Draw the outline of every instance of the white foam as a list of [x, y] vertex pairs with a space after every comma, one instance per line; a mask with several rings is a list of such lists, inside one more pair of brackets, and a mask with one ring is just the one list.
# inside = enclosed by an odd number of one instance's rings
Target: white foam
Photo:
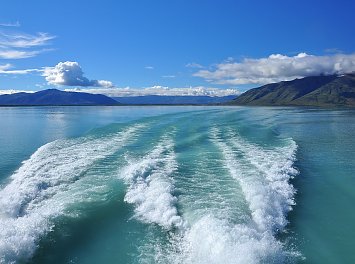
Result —
[[159, 255], [158, 263], [201, 264], [209, 263], [210, 264], [227, 264], [231, 263], [238, 264], [269, 263], [283, 263], [286, 257], [283, 252], [281, 243], [268, 233], [261, 233], [247, 225], [240, 224], [232, 224], [224, 219], [219, 219], [211, 215], [205, 215], [192, 225], [179, 240], [175, 248], [169, 250], [168, 254], [165, 252]]
[[289, 146], [271, 149], [266, 149], [248, 142], [237, 135], [230, 132], [226, 135], [229, 139], [226, 141], [219, 137], [219, 131], [215, 128], [212, 132], [212, 141], [219, 147], [223, 154], [225, 159], [225, 166], [229, 169], [231, 176], [237, 180], [240, 184], [252, 214], [252, 218], [260, 230], [274, 233], [280, 231], [286, 226], [288, 222], [286, 218], [287, 214], [292, 208], [294, 204], [294, 195], [295, 191], [293, 187], [289, 182], [290, 178], [294, 176], [297, 172], [292, 166], [295, 158], [296, 145], [292, 140]]
[[[262, 197], [262, 204], [257, 202], [249, 204], [254, 207], [253, 211], [255, 220], [261, 228], [276, 231], [284, 229], [288, 222], [286, 218], [287, 214], [295, 203], [294, 198], [295, 190], [289, 181], [299, 172], [293, 166], [295, 159], [295, 155], [297, 148], [296, 144], [293, 140], [287, 139], [287, 146], [270, 149], [266, 149], [256, 145], [247, 142], [233, 133], [229, 133], [232, 139], [230, 142], [234, 147], [240, 150], [243, 154], [244, 158], [248, 163], [243, 166], [248, 166], [250, 173], [258, 174], [258, 178], [262, 186], [258, 186], [258, 190]], [[255, 167], [254, 171], [251, 167]]]
[[[82, 180], [85, 176], [85, 172], [97, 161], [115, 152], [131, 139], [141, 126], [137, 125], [129, 128], [124, 131], [110, 134], [104, 137], [96, 138], [91, 136], [76, 139], [58, 140], [47, 144], [39, 148], [28, 160], [24, 161], [21, 167], [10, 177], [10, 181], [0, 192], [0, 263], [12, 263], [30, 258], [34, 252], [40, 237], [50, 232], [54, 226], [53, 219], [66, 213], [66, 209], [69, 205], [79, 203], [87, 189], [77, 186], [76, 182]], [[79, 194], [69, 192], [76, 188]]]
[[176, 207], [177, 199], [173, 194], [174, 188], [174, 182], [171, 176], [177, 170], [177, 165], [173, 148], [173, 141], [168, 137], [164, 137], [152, 151], [145, 156], [138, 160], [130, 160], [128, 165], [120, 172], [120, 177], [124, 179], [129, 186], [125, 197], [125, 201], [135, 205], [135, 216], [142, 221], [149, 223], [155, 223], [167, 229], [174, 227], [181, 228], [184, 226], [184, 221], [178, 214]]
[[[266, 148], [248, 142], [232, 131], [223, 134], [215, 127], [211, 134], [211, 140], [219, 149], [223, 156], [223, 161], [230, 174], [240, 185], [250, 210], [250, 216], [245, 218], [245, 222], [235, 223], [223, 213], [225, 210], [211, 212], [207, 210], [199, 212], [191, 223], [187, 223], [186, 219], [179, 215], [176, 205], [178, 201], [174, 194], [174, 176], [178, 167], [174, 150], [174, 141], [168, 135], [163, 137], [150, 152], [139, 158], [128, 158], [128, 164], [118, 174], [128, 185], [125, 201], [134, 205], [135, 217], [146, 223], [156, 224], [167, 230], [180, 232], [168, 232], [171, 237], [171, 244], [163, 243], [158, 245], [155, 252], [151, 250], [141, 255], [155, 253], [153, 263], [182, 263], [187, 264], [220, 263], [284, 263], [289, 253], [284, 250], [284, 245], [274, 237], [279, 231], [284, 229], [287, 223], [286, 217], [294, 202], [293, 198], [295, 191], [289, 181], [296, 172], [293, 166], [296, 144], [291, 140], [286, 147]], [[21, 167], [11, 178], [11, 182], [0, 191], [0, 263], [12, 263], [32, 257], [40, 238], [50, 232], [54, 225], [53, 219], [59, 216], [68, 214], [68, 206], [86, 200], [88, 188], [100, 188], [100, 179], [94, 184], [84, 181], [88, 169], [97, 161], [113, 153], [128, 142], [140, 127], [136, 126], [125, 131], [99, 138], [91, 137], [55, 141], [39, 148]], [[140, 260], [144, 262], [143, 255]]]
[[157, 263], [170, 263], [199, 264], [205, 263], [226, 264], [230, 263], [241, 264], [266, 263], [284, 263], [291, 258], [299, 256], [297, 252], [285, 250], [284, 245], [275, 238], [276, 233], [284, 229], [287, 223], [286, 216], [294, 202], [293, 197], [295, 190], [289, 182], [290, 178], [298, 172], [292, 166], [297, 145], [292, 141], [285, 147], [267, 149], [250, 143], [235, 134], [231, 133], [222, 135], [218, 129], [214, 128], [211, 132], [211, 140], [222, 151], [225, 166], [233, 178], [239, 182], [250, 210], [250, 221], [246, 216], [245, 221], [238, 223], [233, 222], [223, 214], [223, 209], [220, 215], [206, 214], [202, 216], [172, 240], [170, 247], [161, 247], [156, 250]]
[[[232, 132], [222, 135], [216, 127], [211, 132], [211, 140], [219, 148], [223, 155], [223, 161], [231, 176], [239, 183], [250, 210], [244, 212], [246, 216], [242, 221], [234, 222], [228, 216], [228, 210], [222, 208], [219, 213], [206, 211], [199, 216], [195, 216], [193, 221], [186, 224], [184, 229], [170, 238], [170, 243], [157, 243], [147, 251], [155, 251], [153, 263], [200, 264], [230, 264], [284, 263], [300, 256], [297, 252], [285, 248], [284, 244], [276, 239], [276, 234], [285, 228], [287, 221], [286, 217], [294, 202], [293, 197], [295, 190], [289, 182], [290, 178], [298, 172], [293, 167], [295, 151], [298, 146], [291, 140], [287, 146], [268, 149], [248, 142]], [[152, 260], [150, 254], [142, 254], [142, 263], [150, 263]]]

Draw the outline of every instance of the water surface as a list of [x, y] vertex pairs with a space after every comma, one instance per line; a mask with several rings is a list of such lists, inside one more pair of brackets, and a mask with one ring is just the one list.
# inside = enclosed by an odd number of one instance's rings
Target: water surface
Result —
[[20, 108], [0, 108], [0, 153], [0, 263], [299, 263], [353, 263], [355, 259], [352, 240], [355, 234], [354, 187], [355, 112], [350, 110], [328, 110], [296, 108], [198, 107], [24, 107]]

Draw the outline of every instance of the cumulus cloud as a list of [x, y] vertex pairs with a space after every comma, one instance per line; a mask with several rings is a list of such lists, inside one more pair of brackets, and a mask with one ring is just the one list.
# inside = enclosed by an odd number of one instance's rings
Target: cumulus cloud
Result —
[[66, 91], [70, 91], [85, 92], [99, 94], [104, 94], [111, 97], [118, 97], [141, 96], [153, 95], [168, 96], [219, 96], [217, 97], [232, 95], [238, 95], [242, 92], [236, 89], [222, 89], [211, 87], [198, 86], [192, 87], [184, 87], [180, 88], [161, 86], [157, 85], [157, 86], [148, 87], [144, 88], [132, 88], [128, 87], [122, 88], [110, 88], [88, 89], [66, 89]]
[[65, 62], [59, 62], [56, 66], [52, 67], [48, 67], [44, 68], [43, 75], [48, 83], [49, 84], [57, 85], [76, 86], [81, 86], [86, 87], [90, 86], [95, 87], [113, 87], [112, 82], [105, 80], [90, 80], [84, 76], [82, 69], [78, 63], [79, 62], [67, 61]]
[[318, 56], [301, 53], [295, 56], [287, 56], [279, 54], [273, 54], [266, 58], [254, 59], [247, 58], [239, 62], [225, 62], [218, 64], [211, 70], [200, 70], [194, 74], [194, 76], [201, 77], [210, 82], [220, 84], [229, 84], [233, 85], [248, 84], [263, 84], [288, 80], [309, 76], [325, 74], [325, 75], [351, 73], [355, 71], [355, 54], [338, 54], [323, 56]]

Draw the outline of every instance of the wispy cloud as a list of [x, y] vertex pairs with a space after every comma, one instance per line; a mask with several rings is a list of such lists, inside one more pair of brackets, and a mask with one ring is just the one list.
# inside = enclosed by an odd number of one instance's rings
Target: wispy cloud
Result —
[[327, 53], [331, 53], [340, 54], [344, 52], [340, 49], [336, 48], [327, 48], [329, 49], [325, 49], [324, 52]]
[[171, 87], [161, 86], [157, 85], [157, 86], [148, 87], [144, 88], [132, 88], [128, 87], [122, 88], [102, 88], [94, 89], [96, 88], [86, 89], [77, 88], [73, 89], [66, 89], [66, 91], [72, 91], [85, 92], [97, 94], [104, 94], [111, 97], [118, 97], [141, 96], [153, 95], [170, 96], [218, 96], [239, 95], [240, 91], [236, 89], [221, 89], [217, 88], [200, 86], [190, 87]]
[[149, 70], [153, 70], [155, 68], [152, 66], [145, 66], [144, 68]]
[[0, 71], [3, 71], [11, 68], [12, 66], [12, 65], [8, 63], [4, 65], [0, 65]]
[[164, 75], [160, 77], [164, 78], [176, 78], [176, 76], [174, 75]]
[[0, 59], [20, 59], [33, 57], [43, 52], [48, 51], [48, 49], [36, 50], [32, 51], [22, 50], [13, 50], [15, 49], [9, 50], [1, 50], [1, 47], [0, 50]]
[[35, 72], [43, 72], [43, 69], [30, 69], [14, 70], [13, 67], [14, 69], [13, 65], [9, 64], [4, 64], [6, 65], [0, 65], [0, 74], [7, 74], [20, 75], [27, 74]]
[[189, 63], [185, 65], [185, 67], [192, 68], [205, 68], [200, 64], [196, 63], [192, 62], [193, 63]]
[[12, 22], [8, 23], [0, 23], [0, 26], [7, 27], [20, 27], [21, 26], [19, 21], [17, 21], [13, 23]]
[[105, 80], [90, 80], [85, 77], [82, 69], [78, 62], [67, 61], [65, 62], [59, 62], [56, 66], [52, 67], [48, 67], [44, 68], [43, 75], [48, 83], [49, 84], [57, 85], [74, 86], [81, 86], [86, 87], [90, 86], [95, 87], [113, 87], [112, 82]]
[[21, 33], [7, 33], [1, 32], [0, 35], [0, 46], [8, 48], [28, 48], [40, 46], [48, 45], [50, 40], [54, 39], [56, 37], [46, 33], [40, 32], [34, 35], [27, 34]]
[[241, 84], [262, 84], [287, 80], [315, 75], [326, 74], [342, 74], [355, 71], [355, 54], [337, 54], [322, 56], [309, 55], [305, 53], [301, 53], [292, 57], [279, 54], [273, 54], [268, 57], [256, 59], [247, 58], [239, 62], [223, 62], [214, 66], [214, 69], [210, 70], [200, 70], [193, 75], [195, 76], [203, 78], [207, 81], [218, 84], [240, 85]]
[[41, 53], [52, 50], [43, 48], [43, 46], [49, 45], [51, 40], [55, 38], [55, 36], [45, 33], [40, 32], [36, 34], [28, 34], [20, 32], [8, 31], [0, 30], [0, 59], [21, 59], [28, 58], [36, 56]]
[[19, 93], [22, 92], [29, 93], [33, 93], [36, 91], [22, 90], [16, 90], [12, 89], [9, 89], [5, 90], [0, 90], [0, 95], [11, 94]]

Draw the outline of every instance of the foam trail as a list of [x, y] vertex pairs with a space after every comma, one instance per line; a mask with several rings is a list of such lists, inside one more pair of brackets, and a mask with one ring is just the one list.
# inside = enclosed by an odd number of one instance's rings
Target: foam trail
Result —
[[[10, 181], [0, 192], [0, 263], [13, 263], [24, 260], [29, 259], [35, 251], [39, 239], [51, 231], [54, 226], [53, 220], [57, 217], [68, 213], [67, 208], [70, 204], [79, 203], [81, 195], [90, 190], [75, 185], [85, 177], [86, 171], [97, 161], [114, 153], [132, 139], [138, 129], [142, 128], [142, 125], [135, 125], [123, 131], [100, 137], [89, 136], [75, 139], [59, 140], [49, 143], [39, 148], [28, 160], [24, 161], [21, 167], [10, 177]], [[74, 192], [79, 192], [79, 195]]]
[[137, 160], [130, 160], [128, 165], [120, 172], [120, 177], [124, 179], [129, 186], [125, 197], [125, 201], [135, 205], [135, 216], [144, 222], [157, 224], [168, 230], [174, 227], [181, 228], [184, 226], [184, 221], [178, 214], [176, 207], [177, 199], [173, 194], [174, 188], [174, 182], [171, 176], [177, 170], [177, 163], [175, 157], [173, 140], [167, 136], [164, 136], [154, 149], [142, 158]]
[[204, 215], [188, 229], [184, 232], [183, 236], [178, 237], [172, 242], [172, 246], [166, 250], [161, 248], [157, 263], [192, 264], [203, 264], [207, 263], [216, 264], [243, 264], [266, 263], [285, 263], [285, 257], [282, 251], [282, 245], [269, 233], [264, 233], [252, 228], [247, 224], [234, 224], [228, 221], [222, 216]]
[[[183, 230], [170, 237], [170, 244], [155, 241], [153, 248], [148, 248], [148, 252], [155, 251], [153, 263], [198, 264], [210, 263], [215, 264], [228, 264], [281, 263], [292, 262], [299, 254], [293, 251], [286, 250], [284, 244], [276, 239], [276, 234], [284, 229], [287, 223], [286, 216], [294, 203], [293, 196], [295, 191], [289, 181], [297, 172], [293, 167], [297, 146], [291, 139], [285, 147], [276, 147], [268, 149], [248, 142], [231, 131], [222, 134], [217, 128], [212, 128], [210, 135], [211, 142], [221, 151], [223, 157], [222, 161], [230, 175], [239, 183], [250, 210], [243, 211], [245, 218], [234, 221], [229, 217], [228, 209], [222, 207], [219, 211], [200, 211], [201, 215], [191, 222], [187, 222]], [[141, 262], [146, 263], [153, 262], [148, 254]]]
[[[277, 231], [281, 230], [286, 226], [288, 222], [286, 218], [287, 214], [295, 203], [294, 200], [295, 189], [288, 181], [298, 173], [293, 167], [297, 145], [293, 140], [289, 140], [287, 146], [271, 149], [266, 149], [246, 141], [230, 130], [228, 132], [229, 144], [235, 147], [244, 158], [244, 162], [239, 163], [241, 167], [247, 167], [243, 176], [234, 174], [242, 183], [242, 185], [247, 184], [243, 181], [248, 181], [248, 177], [253, 180], [257, 177], [252, 188], [245, 187], [247, 199], [250, 201], [250, 207], [252, 211], [254, 221], [258, 224], [259, 228], [266, 230]], [[224, 150], [228, 152], [227, 148]]]
[[231, 132], [222, 137], [221, 132], [215, 127], [211, 131], [211, 141], [222, 151], [225, 166], [233, 178], [239, 182], [250, 209], [251, 219], [241, 223], [230, 223], [224, 215], [204, 215], [188, 229], [178, 244], [178, 249], [171, 250], [180, 254], [173, 253], [162, 262], [183, 263], [284, 263], [293, 252], [285, 252], [282, 243], [275, 238], [275, 234], [284, 228], [287, 223], [286, 216], [294, 203], [293, 196], [295, 191], [288, 180], [298, 172], [292, 167], [297, 146], [292, 140], [288, 146], [269, 150], [249, 143]]

